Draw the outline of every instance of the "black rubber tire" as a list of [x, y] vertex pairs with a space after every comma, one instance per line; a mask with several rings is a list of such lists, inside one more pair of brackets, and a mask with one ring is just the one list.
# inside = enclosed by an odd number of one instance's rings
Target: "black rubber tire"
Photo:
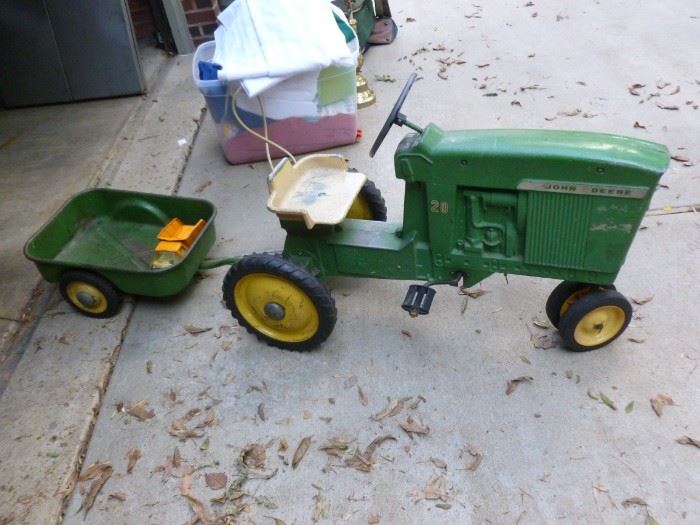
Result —
[[[616, 339], [624, 332], [632, 318], [632, 307], [628, 300], [616, 290], [610, 289], [599, 289], [590, 292], [573, 303], [569, 309], [565, 312], [560, 321], [559, 331], [566, 347], [571, 350], [579, 352], [595, 350], [607, 345]], [[622, 326], [613, 336], [598, 344], [586, 345], [579, 343], [574, 337], [576, 328], [584, 317], [595, 309], [607, 306], [616, 306], [624, 311], [624, 320]]]
[[[367, 179], [363, 185], [356, 199], [363, 199], [370, 211], [371, 215], [371, 220], [377, 221], [386, 222], [387, 218], [387, 209], [386, 204], [381, 192], [371, 180]], [[346, 218], [354, 219], [349, 212]]]
[[[90, 272], [79, 270], [73, 270], [63, 274], [59, 282], [59, 290], [64, 299], [79, 313], [88, 317], [97, 318], [109, 318], [115, 316], [120, 310], [122, 302], [122, 294], [106, 279], [96, 274]], [[69, 284], [77, 282], [85, 283], [98, 289], [102, 294], [106, 300], [106, 309], [98, 313], [91, 312], [83, 308], [72, 300], [68, 292]]]
[[549, 296], [546, 303], [546, 314], [553, 326], [558, 328], [561, 316], [561, 309], [567, 299], [577, 292], [589, 287], [593, 291], [599, 289], [615, 289], [614, 285], [603, 286], [571, 281], [563, 281], [556, 286]]
[[[230, 268], [225, 277], [222, 286], [223, 299], [232, 316], [250, 333], [270, 345], [279, 348], [299, 352], [312, 350], [317, 347], [329, 337], [333, 330], [337, 319], [337, 310], [330, 292], [317, 278], [307, 271], [294, 263], [276, 255], [268, 254], [252, 254], [244, 257]], [[309, 338], [300, 342], [280, 341], [261, 332], [251, 325], [240, 312], [235, 300], [234, 291], [237, 284], [241, 278], [252, 273], [262, 273], [284, 278], [292, 283], [302, 290], [312, 302], [318, 314], [319, 325], [315, 333]]]

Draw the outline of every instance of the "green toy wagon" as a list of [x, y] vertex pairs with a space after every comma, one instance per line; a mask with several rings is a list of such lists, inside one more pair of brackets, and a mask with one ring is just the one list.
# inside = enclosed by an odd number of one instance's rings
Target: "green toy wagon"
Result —
[[[214, 219], [217, 210], [210, 202], [198, 199], [107, 189], [91, 189], [75, 195], [25, 244], [25, 256], [35, 263], [42, 276], [49, 282], [58, 282], [62, 296], [79, 312], [90, 317], [103, 318], [110, 317], [118, 313], [123, 293], [159, 297], [177, 294], [186, 287], [215, 240]], [[200, 224], [187, 230], [190, 238], [179, 241], [172, 235], [181, 224]], [[170, 260], [165, 263], [153, 263], [159, 254], [157, 249], [161, 243], [165, 245], [164, 255], [170, 255]]]
[[284, 159], [270, 175], [268, 208], [276, 213], [287, 234], [282, 255], [247, 255], [231, 267], [223, 283], [223, 298], [235, 318], [249, 331], [271, 345], [292, 350], [309, 350], [330, 336], [336, 321], [336, 306], [322, 280], [337, 275], [426, 281], [410, 285], [401, 307], [413, 316], [429, 314], [437, 284], [472, 286], [493, 273], [530, 275], [564, 280], [550, 295], [545, 310], [568, 348], [579, 351], [600, 348], [617, 338], [630, 324], [632, 305], [612, 286], [660, 179], [670, 163], [667, 148], [659, 144], [615, 135], [565, 131], [509, 130], [445, 131], [432, 124], [423, 129], [407, 120], [399, 111], [416, 76], [411, 75], [370, 152], [372, 157], [394, 123], [414, 130], [401, 141], [394, 156], [396, 177], [405, 180], [403, 223], [384, 223], [383, 203], [375, 194], [372, 203], [361, 194], [367, 177], [349, 170], [341, 156], [315, 154], [297, 162]]

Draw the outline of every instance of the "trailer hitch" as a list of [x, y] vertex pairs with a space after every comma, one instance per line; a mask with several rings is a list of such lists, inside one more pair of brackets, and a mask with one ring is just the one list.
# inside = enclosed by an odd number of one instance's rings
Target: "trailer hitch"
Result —
[[457, 287], [464, 276], [462, 273], [457, 273], [454, 279], [446, 281], [430, 281], [422, 285], [418, 284], [414, 284], [410, 285], [402, 304], [402, 309], [408, 312], [410, 316], [414, 318], [420, 315], [426, 315], [429, 313], [436, 291], [433, 287], [437, 285], [448, 285]]

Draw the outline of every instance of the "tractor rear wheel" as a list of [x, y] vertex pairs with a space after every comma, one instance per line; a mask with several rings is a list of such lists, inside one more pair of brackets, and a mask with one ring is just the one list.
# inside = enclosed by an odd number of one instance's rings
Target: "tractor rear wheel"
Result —
[[614, 285], [603, 286], [571, 281], [563, 281], [552, 291], [546, 303], [546, 312], [547, 316], [554, 327], [558, 328], [561, 318], [570, 307], [578, 300], [594, 290], [607, 289], [615, 289]]
[[596, 289], [588, 293], [574, 302], [561, 317], [559, 331], [566, 346], [573, 351], [588, 351], [597, 349], [610, 343], [622, 334], [627, 327], [632, 317], [632, 306], [624, 296], [615, 290], [609, 289]]
[[301, 267], [276, 255], [264, 254], [255, 254], [244, 257], [230, 268], [223, 282], [222, 290], [225, 303], [233, 315], [246, 330], [271, 346], [294, 351], [305, 351], [313, 349], [327, 339], [336, 324], [337, 312], [334, 301], [329, 291], [317, 278]]
[[380, 191], [372, 181], [367, 179], [347, 214], [345, 218], [354, 219], [359, 219], [386, 222], [387, 218], [387, 210], [385, 201]]

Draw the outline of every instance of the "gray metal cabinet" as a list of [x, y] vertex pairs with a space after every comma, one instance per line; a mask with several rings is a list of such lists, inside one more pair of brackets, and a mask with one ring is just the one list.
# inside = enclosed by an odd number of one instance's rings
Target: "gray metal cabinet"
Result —
[[127, 0], [0, 0], [0, 98], [4, 106], [12, 107], [81, 100], [142, 93], [145, 87], [127, 4]]

